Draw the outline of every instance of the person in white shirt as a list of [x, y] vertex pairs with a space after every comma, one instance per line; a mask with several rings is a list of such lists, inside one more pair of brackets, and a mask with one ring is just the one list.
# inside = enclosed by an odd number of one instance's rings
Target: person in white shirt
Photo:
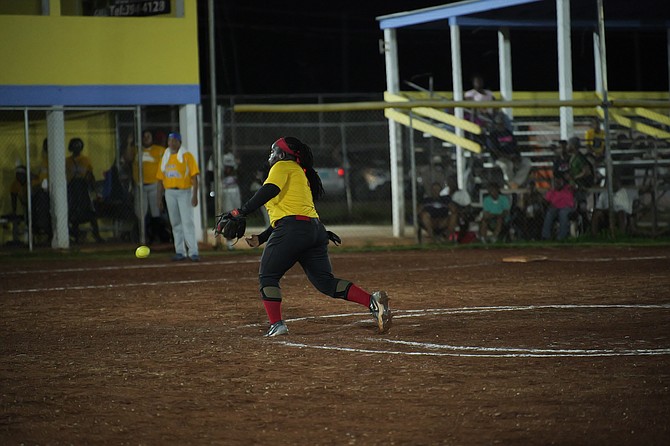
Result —
[[[631, 187], [619, 187], [614, 194], [613, 199], [613, 207], [618, 228], [621, 234], [627, 234], [631, 229], [631, 219], [634, 213], [635, 201], [639, 200], [639, 190], [632, 185]], [[601, 230], [608, 226], [609, 218], [609, 203], [607, 190], [599, 194], [593, 213], [591, 221], [591, 231], [593, 236], [597, 236]], [[615, 183], [615, 187], [619, 185]]]
[[[464, 100], [478, 102], [495, 100], [495, 98], [492, 91], [484, 88], [484, 81], [482, 76], [477, 74], [472, 77], [472, 84], [473, 88], [464, 93]], [[492, 118], [494, 114], [493, 110], [489, 108], [473, 108], [469, 114], [469, 119], [473, 122], [483, 127], [489, 127], [492, 122]]]
[[[450, 241], [460, 242], [469, 229], [470, 222], [473, 221], [475, 216], [471, 206], [472, 201], [470, 196], [467, 191], [459, 189], [457, 179], [454, 175], [447, 178], [447, 187], [440, 192], [440, 195], [448, 195], [451, 199], [448, 205], [449, 211], [447, 226]], [[455, 231], [458, 227], [458, 232]]]
[[485, 88], [484, 87], [484, 81], [482, 75], [473, 75], [472, 82], [473, 88], [469, 90], [464, 93], [464, 100], [483, 101], [491, 101], [495, 100], [493, 92]]

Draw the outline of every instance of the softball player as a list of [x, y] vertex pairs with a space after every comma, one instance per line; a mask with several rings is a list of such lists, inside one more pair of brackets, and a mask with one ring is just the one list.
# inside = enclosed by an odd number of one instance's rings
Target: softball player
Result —
[[329, 239], [339, 243], [339, 238], [325, 229], [316, 211], [314, 203], [323, 193], [321, 181], [313, 166], [313, 156], [310, 147], [293, 137], [285, 137], [277, 140], [272, 146], [268, 161], [271, 167], [267, 179], [254, 196], [239, 209], [231, 211], [232, 216], [245, 216], [265, 204], [272, 224], [263, 233], [245, 238], [248, 244], [254, 248], [268, 241], [261, 258], [259, 274], [260, 294], [271, 325], [265, 336], [269, 337], [287, 334], [288, 330], [282, 318], [281, 307], [282, 297], [279, 283], [284, 274], [297, 262], [302, 266], [310, 282], [321, 292], [329, 296], [354, 302], [368, 307], [382, 334], [391, 327], [391, 313], [386, 292], [378, 291], [370, 294], [349, 281], [334, 277], [328, 253]]

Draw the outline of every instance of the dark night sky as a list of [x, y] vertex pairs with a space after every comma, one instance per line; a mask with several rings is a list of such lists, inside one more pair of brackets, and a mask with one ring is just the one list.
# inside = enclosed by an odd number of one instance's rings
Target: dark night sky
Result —
[[[382, 15], [449, 3], [445, 1], [366, 0], [337, 2], [298, 1], [271, 2], [256, 0], [247, 0], [243, 2], [215, 2], [216, 24], [217, 89], [219, 95], [243, 95], [382, 92], [385, 88], [384, 56], [379, 53], [378, 42], [382, 35], [375, 17]], [[668, 90], [668, 73], [666, 35], [664, 31], [635, 32], [607, 30], [607, 43], [610, 90]], [[512, 30], [513, 81], [515, 90], [558, 90], [556, 30]], [[448, 29], [438, 30], [402, 29], [398, 31], [401, 79], [406, 80], [423, 73], [433, 73], [436, 90], [451, 90], [450, 38]], [[469, 89], [469, 77], [476, 72], [483, 74], [490, 89], [498, 90], [498, 70], [497, 39], [495, 30], [462, 28], [461, 33], [464, 86]], [[592, 30], [572, 30], [573, 84], [576, 91], [594, 89]], [[209, 62], [207, 28], [207, 0], [198, 0], [200, 39], [201, 87], [203, 94], [209, 94]], [[427, 79], [417, 78], [416, 83], [428, 87]], [[604, 5], [612, 4], [623, 0], [607, 0]]]

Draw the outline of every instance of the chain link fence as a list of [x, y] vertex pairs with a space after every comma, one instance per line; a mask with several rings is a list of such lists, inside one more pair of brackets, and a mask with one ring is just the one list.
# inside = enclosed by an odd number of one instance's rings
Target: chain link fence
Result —
[[[389, 224], [391, 216], [390, 212], [391, 188], [389, 169], [388, 123], [380, 110], [351, 111], [336, 113], [233, 113], [229, 106], [224, 112], [224, 152], [233, 153], [239, 164], [237, 171], [243, 200], [249, 199], [265, 178], [268, 168], [267, 161], [272, 143], [281, 136], [295, 136], [309, 145], [313, 150], [315, 167], [323, 182], [325, 195], [318, 204], [318, 210], [323, 219], [330, 224], [360, 224], [364, 223]], [[250, 223], [262, 225], [261, 216], [257, 214]]]
[[[560, 137], [559, 105], [505, 104], [505, 113], [500, 103], [465, 109], [466, 126], [453, 116], [454, 108], [427, 108], [419, 103], [413, 109], [394, 110], [392, 118], [402, 123], [399, 154], [406, 224], [413, 226], [419, 240], [443, 243], [498, 242], [634, 236], [657, 236], [667, 234], [670, 221], [670, 138], [667, 108], [610, 107], [606, 129], [603, 108], [574, 103], [574, 125], [571, 135]], [[316, 206], [327, 224], [391, 223], [392, 204], [388, 121], [379, 107], [360, 111], [360, 104], [351, 104], [352, 111], [331, 111], [327, 104], [300, 111], [288, 104], [283, 108], [250, 104], [226, 113], [227, 145], [254, 170], [264, 165], [271, 142], [281, 135], [297, 136], [312, 147], [329, 198]], [[473, 150], [463, 150], [463, 171], [458, 175], [458, 154], [455, 139]], [[608, 198], [608, 179], [611, 174], [613, 199]], [[606, 158], [605, 145], [606, 134], [612, 155]]]
[[[431, 105], [426, 112], [412, 96], [418, 107], [396, 109], [393, 118], [402, 121], [398, 151], [398, 166], [405, 222], [421, 242], [457, 243], [517, 241], [666, 235], [670, 226], [670, 123], [666, 107], [610, 106], [606, 127], [602, 107], [574, 106], [574, 129], [568, 137], [560, 138], [559, 105], [504, 104], [512, 119], [494, 103], [465, 110], [466, 127], [453, 116], [453, 107]], [[0, 236], [2, 247], [49, 246], [54, 231], [66, 230], [72, 243], [94, 244], [98, 235], [108, 243], [137, 243], [144, 235], [147, 242], [170, 240], [169, 216], [149, 217], [140, 210], [137, 162], [137, 141], [147, 129], [155, 144], [165, 147], [168, 132], [179, 129], [179, 107], [137, 107], [120, 109], [80, 108], [63, 110], [64, 134], [58, 135], [59, 125], [49, 126], [51, 109], [0, 109]], [[267, 174], [270, 144], [281, 136], [296, 136], [311, 146], [327, 194], [316, 206], [321, 217], [328, 225], [392, 225], [393, 206], [388, 110], [378, 105], [379, 95], [341, 98], [220, 98], [218, 109], [221, 127], [219, 135], [224, 158], [215, 157], [210, 116], [200, 121], [201, 162], [205, 230], [212, 227], [215, 214], [239, 205], [225, 198], [222, 210], [216, 204], [215, 170], [222, 172], [219, 193], [228, 198], [227, 183], [239, 188], [239, 202], [245, 202], [259, 188]], [[65, 144], [61, 158], [70, 169], [81, 167], [68, 148], [77, 137], [83, 145], [82, 155], [90, 161], [91, 178], [77, 200], [70, 184], [73, 175], [50, 179], [47, 134]], [[572, 189], [569, 210], [553, 209], [547, 194], [555, 194], [560, 178]], [[240, 103], [260, 105], [271, 102], [287, 108], [237, 112]], [[54, 200], [67, 207], [67, 219], [54, 219]], [[486, 215], [491, 205], [504, 208], [503, 219], [491, 219]], [[266, 226], [263, 212], [250, 216], [249, 226]], [[291, 105], [320, 103], [309, 111], [292, 111]], [[460, 176], [457, 143], [468, 144], [463, 152]], [[503, 200], [491, 199], [490, 185], [498, 188]], [[605, 139], [609, 139], [610, 157], [604, 151]], [[611, 171], [612, 199], [607, 198]], [[58, 198], [56, 191], [67, 191], [67, 196]], [[339, 102], [338, 112], [328, 107]]]
[[[2, 248], [51, 246], [52, 237], [59, 232], [68, 233], [72, 246], [101, 242], [139, 242], [142, 236], [170, 241], [169, 219], [163, 214], [159, 222], [141, 218], [139, 195], [144, 188], [138, 184], [138, 146], [136, 142], [143, 132], [138, 132], [138, 123], [151, 134], [155, 143], [164, 147], [168, 132], [179, 127], [178, 107], [148, 107], [144, 108], [120, 108], [0, 109], [0, 217], [0, 238]], [[65, 176], [50, 176], [49, 165], [57, 162], [49, 158], [49, 145], [60, 140], [61, 151], [56, 158], [65, 165]], [[67, 218], [56, 218], [56, 207], [62, 207]], [[49, 117], [55, 112], [64, 119], [63, 125]]]

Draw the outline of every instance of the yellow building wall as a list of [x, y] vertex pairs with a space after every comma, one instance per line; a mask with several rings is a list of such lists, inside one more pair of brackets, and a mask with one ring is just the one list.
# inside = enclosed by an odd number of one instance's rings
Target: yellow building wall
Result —
[[[197, 16], [197, 0], [183, 0], [183, 17], [176, 17], [176, 0], [171, 0], [171, 14], [151, 17], [87, 17], [74, 15], [78, 9], [76, 0], [49, 0], [49, 15], [42, 15], [42, 0], [0, 0], [0, 60], [4, 61], [0, 74], [0, 105], [15, 107], [42, 105], [124, 105], [167, 103], [172, 104], [199, 103], [199, 74]], [[81, 137], [85, 144], [83, 153], [91, 159], [96, 179], [100, 180], [113, 163], [118, 146], [114, 113], [106, 111], [65, 111], [65, 143], [74, 137]], [[0, 214], [11, 212], [9, 186], [13, 180], [15, 164], [26, 164], [23, 111], [0, 111]], [[42, 157], [42, 142], [47, 133], [44, 111], [30, 111], [29, 148], [32, 172], [37, 173]], [[45, 96], [54, 102], [41, 102]], [[112, 102], [121, 96], [123, 102]]]
[[42, 13], [42, 4], [41, 0], [0, 0], [0, 14], [38, 15]]
[[3, 67], [0, 71], [0, 85], [152, 85], [199, 84], [199, 71], [197, 29], [197, 9], [196, 0], [184, 0], [184, 17], [97, 17], [18, 15], [0, 15], [0, 58], [3, 62]]

